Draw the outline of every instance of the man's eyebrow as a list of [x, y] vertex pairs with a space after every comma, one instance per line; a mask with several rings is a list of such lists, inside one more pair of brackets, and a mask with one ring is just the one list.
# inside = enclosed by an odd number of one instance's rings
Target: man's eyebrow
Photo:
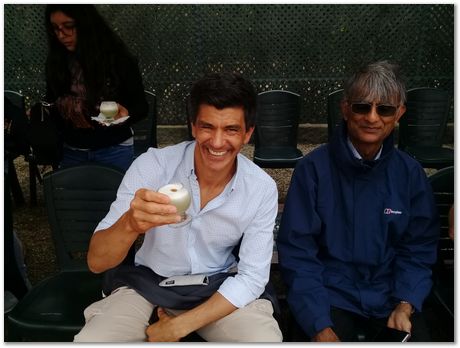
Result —
[[224, 127], [227, 129], [231, 129], [229, 128], [234, 129], [241, 129], [242, 127], [238, 124], [234, 124], [232, 125], [228, 125]]
[[211, 123], [205, 121], [199, 120], [197, 122], [198, 125], [211, 125]]

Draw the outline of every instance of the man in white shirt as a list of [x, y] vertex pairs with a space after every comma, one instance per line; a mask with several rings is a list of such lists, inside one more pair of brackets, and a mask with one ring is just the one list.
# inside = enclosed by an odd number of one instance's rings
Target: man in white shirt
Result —
[[[261, 297], [268, 282], [273, 243], [273, 229], [277, 212], [278, 195], [275, 183], [264, 171], [238, 152], [250, 140], [255, 124], [256, 94], [250, 82], [235, 73], [208, 74], [195, 83], [190, 96], [190, 112], [192, 131], [195, 140], [160, 149], [150, 149], [136, 160], [126, 173], [110, 211], [97, 227], [91, 240], [88, 255], [88, 265], [94, 273], [109, 271], [112, 278], [109, 296], [89, 306], [85, 311], [86, 325], [75, 337], [75, 341], [88, 342], [169, 341], [177, 341], [195, 331], [207, 341], [224, 342], [282, 342], [282, 334], [274, 317], [272, 302]], [[181, 183], [191, 192], [192, 202], [187, 212], [191, 222], [178, 226], [174, 224], [181, 220], [168, 196], [157, 192], [160, 187], [171, 183]], [[144, 235], [144, 241], [135, 258], [135, 265], [121, 265], [139, 235]], [[168, 277], [185, 276], [180, 280], [189, 286], [161, 287]], [[158, 320], [149, 326], [149, 320], [153, 310], [157, 310]], [[238, 260], [232, 251], [239, 245]]]

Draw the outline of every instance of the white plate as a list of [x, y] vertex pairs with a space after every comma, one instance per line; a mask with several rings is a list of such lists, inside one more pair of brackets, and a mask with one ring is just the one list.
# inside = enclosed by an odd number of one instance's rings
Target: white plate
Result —
[[100, 123], [101, 124], [108, 126], [122, 123], [127, 120], [130, 116], [129, 115], [127, 116], [122, 117], [113, 121], [107, 121], [105, 116], [101, 113], [96, 117], [91, 117], [91, 119], [96, 121]]

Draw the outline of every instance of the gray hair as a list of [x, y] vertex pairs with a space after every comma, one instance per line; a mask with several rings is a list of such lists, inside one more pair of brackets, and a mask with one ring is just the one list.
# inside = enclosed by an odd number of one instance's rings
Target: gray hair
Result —
[[401, 74], [399, 65], [385, 61], [379, 61], [367, 65], [361, 68], [349, 78], [344, 87], [344, 99], [349, 102], [354, 101], [377, 101], [381, 103], [392, 103], [405, 104], [406, 100], [406, 91], [404, 79]]

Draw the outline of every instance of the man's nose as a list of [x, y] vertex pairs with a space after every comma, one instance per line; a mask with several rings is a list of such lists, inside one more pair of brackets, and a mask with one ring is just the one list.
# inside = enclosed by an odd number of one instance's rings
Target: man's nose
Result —
[[366, 116], [366, 120], [368, 120], [370, 122], [376, 122], [380, 120], [380, 117], [378, 113], [377, 112], [377, 106], [374, 104], [371, 109], [369, 113]]
[[211, 139], [211, 143], [213, 147], [218, 148], [222, 146], [224, 142], [224, 135], [222, 130], [216, 130], [213, 134], [212, 138]]

